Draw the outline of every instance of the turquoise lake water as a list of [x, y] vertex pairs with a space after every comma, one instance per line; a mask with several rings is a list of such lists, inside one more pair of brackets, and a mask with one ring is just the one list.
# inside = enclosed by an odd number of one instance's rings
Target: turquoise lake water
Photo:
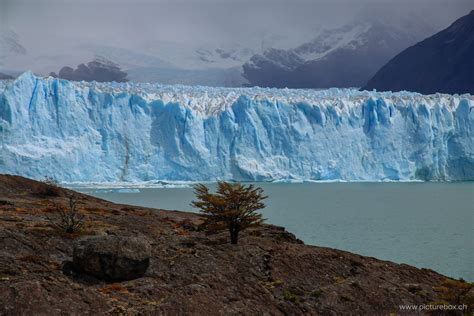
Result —
[[[258, 183], [269, 197], [267, 201], [267, 208], [262, 211], [268, 223], [284, 226], [307, 244], [316, 245], [340, 249], [386, 260], [413, 265], [422, 268], [429, 268], [449, 276], [474, 281], [474, 182], [462, 182], [460, 183]], [[81, 191], [113, 202], [174, 210], [197, 211], [189, 205], [194, 196], [192, 188], [147, 188], [131, 190], [81, 189]]]

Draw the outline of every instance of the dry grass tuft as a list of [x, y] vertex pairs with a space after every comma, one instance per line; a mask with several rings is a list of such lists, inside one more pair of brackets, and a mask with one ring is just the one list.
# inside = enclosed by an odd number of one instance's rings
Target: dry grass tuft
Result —
[[103, 294], [120, 293], [127, 293], [129, 292], [128, 289], [119, 283], [115, 283], [108, 285], [97, 290]]

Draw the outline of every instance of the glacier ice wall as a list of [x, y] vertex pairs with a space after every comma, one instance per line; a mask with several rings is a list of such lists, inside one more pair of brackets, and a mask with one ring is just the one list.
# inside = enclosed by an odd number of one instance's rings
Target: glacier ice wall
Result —
[[306, 180], [474, 180], [474, 96], [424, 95], [405, 92], [395, 93], [361, 92], [349, 89], [309, 90], [246, 88], [235, 89], [176, 86], [165, 86], [154, 84], [70, 82], [51, 78], [39, 78], [28, 72], [13, 81], [0, 83], [0, 173], [16, 174], [39, 179], [49, 175], [61, 181], [100, 182], [166, 180], [209, 180], [222, 179], [266, 181], [287, 179]]

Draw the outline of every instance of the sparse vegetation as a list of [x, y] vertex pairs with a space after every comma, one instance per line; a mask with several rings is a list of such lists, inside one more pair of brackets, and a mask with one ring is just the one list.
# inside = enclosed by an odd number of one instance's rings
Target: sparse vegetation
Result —
[[312, 291], [310, 294], [309, 292], [309, 296], [316, 298], [318, 298], [322, 295], [323, 291], [324, 290], [316, 290]]
[[280, 279], [277, 279], [277, 280], [265, 282], [263, 285], [268, 289], [272, 289], [283, 285], [284, 283], [284, 281]]
[[345, 280], [346, 279], [340, 276], [336, 276], [334, 277], [333, 278], [335, 283], [340, 284], [344, 282]]
[[439, 294], [442, 299], [447, 301], [453, 303], [459, 304], [463, 302], [463, 297], [473, 286], [473, 285], [463, 280], [462, 281], [451, 279], [446, 279], [438, 286], [432, 289]]
[[78, 212], [77, 206], [78, 202], [76, 198], [72, 194], [69, 198], [68, 208], [62, 207], [55, 203], [55, 210], [59, 217], [55, 219], [47, 218], [56, 228], [69, 234], [77, 232], [83, 229], [85, 222], [85, 217]]
[[295, 304], [299, 304], [300, 303], [300, 299], [298, 295], [289, 290], [285, 290], [287, 291], [284, 291], [283, 296], [284, 300], [291, 302]]
[[267, 198], [263, 193], [263, 189], [250, 185], [246, 186], [239, 183], [235, 183], [219, 182], [216, 194], [210, 193], [208, 188], [204, 184], [199, 184], [194, 187], [197, 200], [192, 202], [192, 206], [199, 208], [202, 213], [206, 215], [206, 226], [213, 229], [229, 229], [231, 244], [237, 244], [239, 232], [249, 227], [260, 225], [264, 220], [261, 214], [257, 213], [256, 211], [265, 207], [263, 200]]
[[113, 283], [111, 284], [106, 286], [98, 289], [98, 291], [104, 294], [119, 293], [128, 293], [128, 289], [121, 284], [119, 283]]
[[428, 293], [424, 290], [418, 290], [420, 291], [416, 291], [415, 294], [416, 295], [422, 297], [427, 297], [428, 295]]
[[54, 186], [58, 186], [59, 183], [54, 177], [50, 176], [45, 176], [44, 180], [42, 182], [46, 184]]
[[54, 178], [49, 176], [46, 176], [40, 185], [37, 186], [36, 190], [35, 190], [37, 195], [49, 197], [55, 197], [60, 196], [60, 192], [61, 192], [58, 181]]

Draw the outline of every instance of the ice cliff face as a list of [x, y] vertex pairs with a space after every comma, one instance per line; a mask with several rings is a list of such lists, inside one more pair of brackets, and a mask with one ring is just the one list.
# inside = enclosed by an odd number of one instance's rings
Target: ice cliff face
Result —
[[61, 181], [92, 181], [203, 180], [227, 179], [244, 180], [279, 180], [283, 179], [320, 180], [340, 179], [345, 180], [474, 180], [474, 96], [423, 95], [404, 92], [396, 93], [382, 93], [335, 89], [317, 91], [301, 90], [247, 88], [235, 89], [174, 86], [163, 86], [154, 84], [69, 82], [64, 80], [38, 78], [26, 72], [15, 81], [0, 81], [0, 173], [10, 173], [36, 178], [52, 176]]

